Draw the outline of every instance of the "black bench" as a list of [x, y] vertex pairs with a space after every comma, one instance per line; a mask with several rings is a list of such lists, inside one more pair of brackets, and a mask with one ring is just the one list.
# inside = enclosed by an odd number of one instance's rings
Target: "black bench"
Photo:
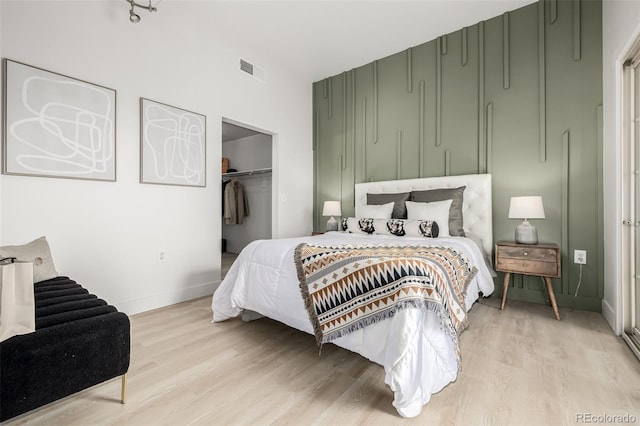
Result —
[[122, 386], [121, 403], [125, 400], [126, 378], [130, 360], [130, 325], [129, 318], [67, 277], [59, 277], [34, 284], [36, 332], [12, 337], [0, 343], [0, 422], [118, 376], [122, 376]]

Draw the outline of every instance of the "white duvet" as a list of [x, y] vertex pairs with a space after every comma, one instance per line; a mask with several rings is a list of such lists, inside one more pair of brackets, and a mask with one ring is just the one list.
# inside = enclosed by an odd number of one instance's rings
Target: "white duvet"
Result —
[[[294, 259], [294, 248], [303, 241], [314, 244], [383, 244], [406, 245], [447, 245], [464, 253], [479, 270], [468, 288], [465, 300], [467, 312], [481, 291], [486, 297], [494, 291], [493, 280], [477, 244], [468, 238], [454, 237], [432, 239], [378, 235], [363, 235], [338, 232], [330, 232], [320, 236], [254, 241], [242, 251], [215, 293], [212, 300], [213, 320], [217, 322], [238, 316], [246, 308], [305, 332], [314, 334], [301, 294]], [[394, 394], [393, 405], [403, 417], [413, 417], [420, 414], [424, 405], [428, 403], [432, 394], [438, 392], [457, 377], [456, 351], [451, 339], [442, 328], [437, 316], [430, 311], [410, 308], [401, 310], [392, 317], [336, 339], [332, 343], [355, 352], [384, 367], [385, 381]]]

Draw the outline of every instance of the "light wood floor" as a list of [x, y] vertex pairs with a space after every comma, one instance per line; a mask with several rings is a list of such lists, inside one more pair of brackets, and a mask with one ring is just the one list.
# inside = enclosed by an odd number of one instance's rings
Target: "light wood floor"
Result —
[[224, 279], [228, 271], [235, 260], [238, 256], [238, 254], [236, 253], [227, 252], [223, 252], [221, 258], [221, 279]]
[[608, 415], [631, 414], [640, 424], [640, 364], [621, 340], [613, 334], [601, 314], [561, 309], [562, 321], [555, 321], [551, 307], [509, 300], [504, 311], [497, 310], [499, 299], [490, 299], [474, 306], [470, 314], [471, 327], [462, 335], [463, 368], [457, 380], [435, 395], [419, 417], [410, 420], [399, 417], [391, 404], [392, 394], [384, 383], [383, 369], [359, 356], [332, 345], [325, 346], [320, 357], [312, 337], [265, 318], [247, 324], [237, 319], [211, 325], [210, 298], [205, 298], [132, 316], [132, 361], [129, 376], [127, 405], [119, 404], [119, 378], [89, 389], [12, 420], [7, 424], [62, 425], [233, 425], [292, 424], [346, 425], [350, 424], [385, 425], [403, 424], [426, 425], [545, 425], [576, 424], [576, 414]]

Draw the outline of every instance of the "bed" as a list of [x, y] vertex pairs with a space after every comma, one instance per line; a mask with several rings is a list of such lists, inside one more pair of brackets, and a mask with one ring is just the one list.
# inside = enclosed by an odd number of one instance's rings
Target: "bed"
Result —
[[[302, 243], [327, 246], [356, 245], [434, 245], [451, 248], [463, 254], [476, 269], [464, 296], [464, 306], [467, 312], [479, 297], [490, 295], [494, 290], [490, 261], [492, 246], [491, 175], [481, 174], [362, 183], [355, 186], [356, 217], [367, 210], [373, 194], [398, 194], [446, 188], [463, 188], [462, 211], [465, 237], [457, 236], [426, 238], [419, 236], [372, 235], [353, 232], [328, 232], [320, 236], [254, 241], [241, 252], [212, 298], [213, 321], [218, 322], [241, 315], [245, 310], [256, 312], [307, 333], [315, 334], [301, 294], [299, 277], [294, 258], [296, 248]], [[335, 339], [332, 343], [357, 353], [384, 367], [385, 381], [394, 394], [392, 404], [402, 417], [414, 417], [420, 414], [432, 395], [456, 379], [459, 365], [457, 347], [445, 330], [439, 317], [429, 309], [400, 309], [390, 318], [369, 325]]]

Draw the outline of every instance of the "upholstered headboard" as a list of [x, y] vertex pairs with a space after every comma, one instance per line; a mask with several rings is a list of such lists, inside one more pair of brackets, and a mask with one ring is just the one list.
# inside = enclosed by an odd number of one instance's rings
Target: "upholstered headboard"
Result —
[[367, 193], [397, 193], [442, 188], [454, 188], [462, 186], [466, 186], [463, 196], [463, 205], [462, 209], [465, 232], [469, 232], [481, 238], [483, 247], [487, 254], [491, 254], [493, 249], [491, 174], [474, 174], [470, 175], [449, 176], [361, 183], [355, 185], [355, 213], [357, 218], [360, 206], [367, 205]]

